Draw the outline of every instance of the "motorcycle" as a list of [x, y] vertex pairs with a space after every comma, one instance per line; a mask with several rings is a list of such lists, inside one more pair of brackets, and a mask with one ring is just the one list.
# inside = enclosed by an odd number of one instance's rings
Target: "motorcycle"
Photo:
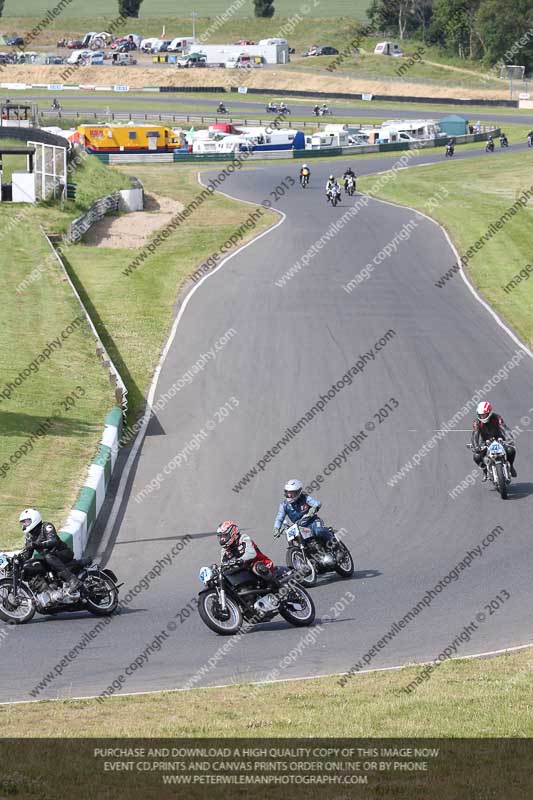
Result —
[[[502, 439], [488, 438], [484, 449], [485, 453], [483, 460], [487, 470], [488, 477], [500, 494], [501, 499], [506, 499], [508, 495], [507, 487], [511, 482], [511, 470], [510, 466]], [[471, 444], [467, 444], [468, 449], [473, 449]]]
[[501, 148], [505, 148], [509, 147], [509, 145], [508, 140], [506, 136], [500, 136], [499, 138], [500, 146]]
[[454, 153], [454, 146], [452, 145], [448, 145], [446, 146], [445, 157], [453, 157]]
[[268, 104], [266, 107], [266, 112], [269, 113], [276, 113], [278, 112], [278, 108], [276, 104]]
[[348, 176], [345, 180], [344, 186], [345, 190], [349, 196], [353, 196], [356, 190], [356, 184], [354, 176]]
[[335, 186], [327, 192], [327, 200], [335, 207], [339, 203], [341, 198], [341, 194], [340, 187]]
[[203, 566], [198, 577], [207, 587], [199, 593], [198, 606], [200, 617], [207, 627], [221, 635], [233, 635], [239, 632], [245, 621], [250, 624], [257, 624], [271, 621], [278, 613], [290, 624], [298, 627], [311, 625], [315, 618], [315, 609], [313, 601], [306, 591], [298, 582], [294, 571], [281, 567], [275, 567], [274, 577], [269, 584], [254, 576], [250, 571], [238, 566], [226, 567], [214, 563], [211, 567]]
[[118, 604], [118, 589], [124, 584], [118, 584], [116, 575], [109, 569], [102, 569], [89, 558], [83, 558], [72, 561], [67, 565], [80, 581], [79, 597], [72, 597], [63, 590], [61, 580], [51, 571], [43, 561], [35, 559], [25, 563], [20, 555], [10, 556], [0, 552], [0, 618], [11, 624], [19, 625], [29, 622], [36, 612], [45, 615], [86, 610], [96, 616], [108, 616], [115, 612]]
[[51, 108], [52, 111], [60, 112], [62, 109], [62, 108], [61, 104], [56, 102], [57, 103], [52, 103], [50, 108]]
[[300, 181], [302, 188], [306, 188], [308, 186], [309, 182], [309, 173], [305, 173], [300, 175]]
[[528, 147], [533, 147], [533, 135], [528, 135], [527, 140]]
[[229, 113], [227, 109], [224, 105], [220, 105], [217, 109], [216, 113], [219, 114], [227, 114]]
[[346, 545], [338, 539], [335, 531], [330, 527], [332, 538], [327, 542], [317, 537], [311, 529], [297, 522], [290, 525], [284, 525], [280, 531], [286, 535], [288, 547], [286, 555], [286, 564], [300, 574], [299, 582], [306, 587], [311, 587], [315, 585], [319, 575], [327, 572], [336, 571], [341, 577], [348, 578], [352, 576], [354, 571], [354, 563], [350, 552]]
[[485, 152], [493, 152], [494, 150], [494, 142], [492, 141], [488, 141], [485, 148]]
[[319, 110], [319, 116], [329, 116], [333, 115], [333, 113], [329, 108], [325, 107], [321, 107]]

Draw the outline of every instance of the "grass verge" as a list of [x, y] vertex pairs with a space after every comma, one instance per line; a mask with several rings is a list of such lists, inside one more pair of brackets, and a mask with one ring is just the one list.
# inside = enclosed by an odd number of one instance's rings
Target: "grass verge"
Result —
[[[185, 219], [141, 266], [128, 276], [122, 273], [142, 250], [122, 249], [78, 245], [68, 250], [68, 260], [81, 292], [98, 312], [97, 328], [111, 357], [128, 385], [131, 422], [138, 415], [144, 404], [144, 396], [172, 322], [177, 295], [181, 286], [191, 273], [220, 247], [246, 220], [255, 208], [215, 193], [206, 199], [199, 208]], [[178, 200], [185, 206], [197, 197], [202, 190], [197, 181], [198, 167], [171, 168], [159, 165], [130, 165], [126, 168], [129, 173], [134, 172], [149, 193]], [[263, 209], [264, 214], [239, 242], [241, 244], [277, 220], [277, 215]], [[216, 164], [209, 168], [217, 171]]]
[[[95, 355], [93, 339], [85, 323], [7, 398], [0, 397], [0, 419], [3, 427], [0, 442], [0, 470], [2, 489], [0, 512], [1, 547], [18, 547], [21, 542], [17, 522], [20, 509], [35, 504], [47, 519], [60, 524], [73, 503], [102, 432], [103, 418], [114, 401], [106, 376]], [[136, 255], [136, 251], [79, 245], [66, 249], [65, 255], [77, 287], [92, 314], [105, 345], [127, 383], [132, 421], [143, 407], [144, 395], [171, 324], [178, 292], [185, 279], [247, 219], [252, 207], [215, 194], [204, 202], [201, 213], [191, 214], [149, 259], [129, 278], [121, 273]], [[62, 212], [57, 205], [0, 207], [0, 241], [6, 261], [0, 279], [3, 295], [12, 301], [4, 304], [3, 324], [0, 329], [0, 370], [6, 383], [16, 378], [81, 311], [53, 260], [40, 230], [41, 225], [49, 232], [64, 231], [70, 220], [103, 194], [130, 185], [124, 173], [104, 167], [95, 157], [84, 158], [69, 179], [77, 183], [76, 201], [69, 201]], [[197, 168], [173, 169], [171, 182], [167, 165], [135, 167], [147, 191], [177, 199], [185, 205], [198, 195]], [[54, 421], [46, 436], [39, 437], [25, 456], [10, 462], [10, 458], [49, 417]], [[71, 411], [62, 411], [61, 401], [80, 385], [84, 393]], [[278, 217], [267, 210], [250, 233], [245, 233], [243, 241], [274, 222]], [[20, 284], [33, 274], [34, 278], [21, 290]]]
[[[462, 257], [488, 229], [491, 222], [496, 222], [526, 189], [532, 189], [531, 152], [515, 153], [511, 150], [497, 159], [497, 168], [489, 153], [478, 159], [428, 166], [402, 172], [400, 180], [391, 182], [377, 193], [381, 198], [422, 210], [422, 202], [428, 195], [428, 186], [434, 196], [443, 188], [449, 192], [431, 214], [449, 233]], [[509, 321], [528, 346], [533, 345], [533, 318], [531, 311], [533, 300], [533, 282], [524, 277], [511, 291], [506, 292], [504, 287], [531, 262], [531, 225], [533, 221], [533, 199], [525, 208], [521, 208], [468, 260], [467, 271], [473, 283], [497, 312]], [[358, 189], [371, 192], [374, 179], [370, 176], [360, 179]], [[434, 290], [446, 292], [447, 284]], [[457, 280], [456, 273], [448, 280]], [[454, 260], [450, 256], [450, 269]]]
[[490, 659], [453, 660], [443, 663], [417, 691], [407, 694], [400, 691], [415, 678], [420, 668], [411, 667], [391, 672], [378, 672], [356, 675], [341, 689], [335, 676], [257, 686], [245, 685], [180, 692], [165, 692], [129, 697], [114, 697], [101, 704], [94, 700], [69, 700], [0, 707], [3, 737], [219, 737], [325, 737], [529, 737], [533, 736], [533, 718], [531, 714], [531, 671], [533, 667], [533, 649]]

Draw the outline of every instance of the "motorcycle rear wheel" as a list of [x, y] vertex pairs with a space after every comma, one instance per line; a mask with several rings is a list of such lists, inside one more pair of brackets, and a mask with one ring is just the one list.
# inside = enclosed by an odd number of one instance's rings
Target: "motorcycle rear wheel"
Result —
[[217, 607], [219, 606], [218, 595], [215, 589], [202, 593], [199, 598], [198, 610], [201, 618], [206, 626], [219, 635], [234, 635], [239, 631], [243, 623], [243, 617], [241, 609], [231, 598], [226, 597], [226, 605], [229, 616], [229, 620], [221, 620], [217, 612]]
[[[114, 583], [110, 577], [100, 572], [97, 576], [92, 576], [86, 579], [85, 584], [88, 594], [85, 599], [87, 608], [94, 616], [109, 616], [116, 610], [118, 603], [118, 591]], [[97, 584], [105, 584], [106, 591], [106, 597], [101, 599], [97, 603], [97, 598], [93, 599], [90, 594], [91, 590], [91, 585], [94, 589], [99, 588]]]
[[341, 577], [348, 578], [352, 576], [354, 571], [354, 564], [352, 556], [347, 547], [341, 542], [339, 542], [338, 547], [339, 556], [336, 562], [335, 570]]
[[19, 625], [30, 621], [33, 617], [35, 613], [35, 603], [29, 590], [23, 586], [19, 586], [19, 594], [23, 596], [24, 600], [18, 608], [14, 608], [12, 603], [8, 600], [13, 586], [11, 578], [0, 579], [0, 618], [11, 624]]
[[[307, 559], [304, 556], [298, 548], [290, 547], [286, 553], [286, 563], [289, 568], [296, 570], [299, 576], [297, 580], [303, 586], [310, 588], [316, 585], [318, 576], [314, 565]], [[308, 573], [304, 575], [305, 567], [309, 569]]]
[[279, 612], [282, 617], [292, 625], [299, 627], [308, 626], [312, 624], [315, 618], [315, 607], [312, 599], [305, 589], [301, 586], [293, 586], [286, 600], [280, 605]]

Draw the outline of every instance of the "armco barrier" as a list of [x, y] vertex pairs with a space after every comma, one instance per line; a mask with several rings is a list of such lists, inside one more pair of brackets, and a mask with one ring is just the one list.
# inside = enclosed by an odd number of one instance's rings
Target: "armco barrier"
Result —
[[122, 410], [118, 407], [114, 407], [106, 417], [104, 431], [98, 451], [91, 464], [84, 484], [80, 491], [78, 498], [66, 522], [62, 527], [59, 533], [62, 539], [68, 542], [68, 537], [72, 538], [72, 547], [77, 558], [82, 556], [88, 542], [90, 534], [104, 501], [106, 493], [117, 458], [122, 428]]

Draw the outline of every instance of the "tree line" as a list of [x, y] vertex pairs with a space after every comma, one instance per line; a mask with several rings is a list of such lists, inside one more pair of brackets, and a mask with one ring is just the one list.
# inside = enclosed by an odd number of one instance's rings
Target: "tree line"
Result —
[[420, 39], [425, 43], [439, 46], [445, 51], [462, 59], [479, 60], [490, 66], [499, 64], [524, 65], [528, 74], [533, 68], [533, 0], [373, 0], [367, 12], [372, 28], [376, 30], [386, 32], [402, 40], [407, 37]]

